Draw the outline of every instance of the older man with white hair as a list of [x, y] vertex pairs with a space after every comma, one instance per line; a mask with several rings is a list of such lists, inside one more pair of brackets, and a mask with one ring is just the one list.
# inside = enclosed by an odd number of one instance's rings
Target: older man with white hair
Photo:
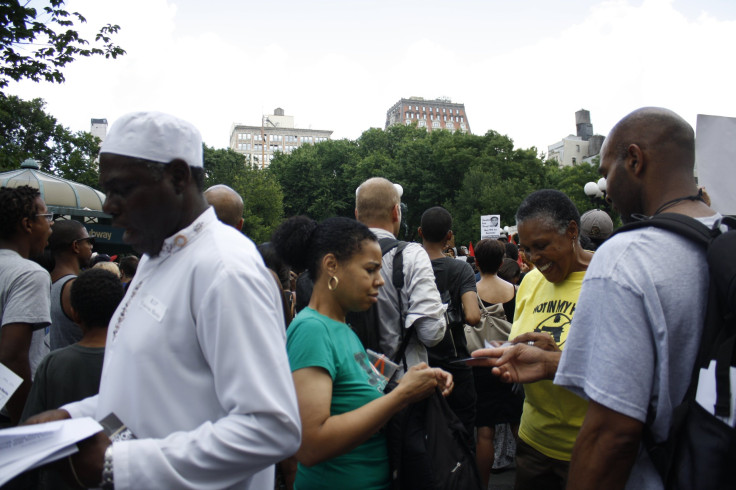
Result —
[[163, 113], [139, 112], [123, 116], [112, 126], [100, 152], [100, 184], [106, 195], [104, 210], [113, 216], [113, 225], [124, 228], [123, 240], [144, 255], [126, 295], [110, 322], [100, 392], [97, 396], [39, 415], [33, 422], [70, 417], [91, 416], [99, 420], [113, 412], [139, 439], [111, 443], [102, 433], [80, 445], [80, 452], [68, 460], [79, 485], [107, 488], [235, 488], [256, 490], [273, 488], [273, 464], [296, 452], [300, 442], [300, 421], [286, 353], [280, 295], [253, 243], [236, 230], [219, 222], [203, 195], [203, 164], [201, 135], [191, 124]]

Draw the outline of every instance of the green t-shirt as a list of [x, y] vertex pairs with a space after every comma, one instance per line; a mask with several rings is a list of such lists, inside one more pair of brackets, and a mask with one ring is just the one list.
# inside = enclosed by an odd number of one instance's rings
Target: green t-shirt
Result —
[[[328, 372], [333, 382], [330, 414], [336, 415], [352, 411], [382, 396], [378, 375], [373, 371], [366, 353], [356, 334], [346, 324], [335, 321], [309, 308], [305, 308], [296, 317], [287, 331], [287, 351], [292, 372], [306, 367], [320, 367]], [[320, 489], [386, 489], [389, 485], [389, 467], [386, 440], [383, 433], [378, 433], [348, 453], [310, 467], [298, 466], [295, 489], [299, 490]]]

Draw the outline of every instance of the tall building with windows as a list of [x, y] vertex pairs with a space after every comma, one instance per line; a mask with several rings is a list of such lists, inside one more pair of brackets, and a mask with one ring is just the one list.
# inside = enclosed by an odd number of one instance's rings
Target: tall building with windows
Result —
[[289, 153], [304, 144], [313, 144], [329, 140], [333, 131], [325, 130], [299, 129], [294, 127], [294, 116], [284, 115], [284, 109], [276, 108], [273, 114], [263, 116], [261, 126], [251, 126], [239, 124], [233, 124], [230, 137], [230, 148], [246, 156], [246, 161], [252, 165], [262, 168], [268, 167], [276, 152]]
[[90, 133], [94, 136], [98, 137], [102, 141], [104, 141], [107, 133], [108, 125], [107, 119], [100, 119], [92, 118], [91, 121]]
[[442, 97], [432, 100], [426, 100], [421, 97], [410, 97], [406, 99], [402, 98], [387, 111], [386, 128], [392, 125], [399, 124], [409, 125], [416, 122], [418, 127], [423, 127], [430, 131], [437, 129], [445, 129], [451, 131], [471, 132], [464, 105], [460, 103], [453, 103], [448, 97]]
[[591, 163], [594, 157], [598, 155], [605, 138], [604, 136], [594, 134], [589, 111], [582, 109], [575, 113], [577, 134], [567, 136], [560, 141], [548, 146], [548, 159], [558, 161], [560, 166], [572, 166], [584, 162]]

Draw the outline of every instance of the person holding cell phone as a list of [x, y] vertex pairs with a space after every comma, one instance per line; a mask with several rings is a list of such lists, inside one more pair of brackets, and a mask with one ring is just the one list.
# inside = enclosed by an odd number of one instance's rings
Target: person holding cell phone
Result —
[[379, 431], [393, 415], [410, 403], [430, 396], [438, 386], [446, 395], [452, 388], [452, 376], [443, 370], [431, 368], [424, 363], [412, 366], [389, 394], [383, 395], [380, 374], [373, 369], [370, 359], [357, 336], [345, 322], [347, 312], [366, 310], [378, 301], [378, 290], [385, 283], [380, 273], [382, 255], [376, 236], [363, 224], [348, 218], [329, 218], [318, 224], [306, 216], [288, 219], [273, 233], [272, 242], [285, 261], [297, 270], [307, 269], [314, 283], [309, 305], [297, 315], [287, 331], [287, 349], [298, 400], [303, 432], [301, 446], [296, 455], [299, 462], [294, 488], [301, 490], [335, 488], [388, 489], [390, 480], [388, 455], [385, 435]]
[[[513, 326], [508, 339], [514, 344], [495, 351], [513, 350], [513, 354], [521, 354], [530, 349], [545, 349], [554, 357], [564, 347], [586, 270], [593, 254], [581, 247], [579, 239], [580, 215], [572, 201], [564, 193], [554, 190], [541, 190], [528, 195], [517, 210], [516, 218], [522, 250], [535, 266], [518, 288]], [[517, 458], [516, 489], [565, 489], [573, 447], [587, 409], [587, 401], [563, 388], [554, 385], [550, 379], [524, 383], [525, 397], [517, 441]], [[494, 373], [503, 375], [501, 379], [522, 382], [526, 379], [512, 378], [506, 371], [495, 368]], [[496, 362], [491, 359], [473, 361], [474, 365], [496, 366]], [[475, 355], [486, 355], [493, 351], [478, 350]]]

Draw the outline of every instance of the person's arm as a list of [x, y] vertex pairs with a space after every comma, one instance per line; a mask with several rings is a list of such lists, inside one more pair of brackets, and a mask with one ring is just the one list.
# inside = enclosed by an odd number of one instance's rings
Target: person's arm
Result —
[[292, 373], [299, 403], [303, 432], [301, 447], [296, 455], [299, 462], [307, 466], [311, 466], [348, 452], [367, 440], [374, 434], [396, 413], [410, 403], [429, 396], [438, 384], [435, 371], [422, 363], [411, 368], [392, 392], [354, 410], [338, 415], [329, 415], [332, 398], [332, 379], [325, 369], [317, 367], [300, 368]]
[[469, 325], [477, 325], [480, 321], [480, 309], [476, 297], [476, 291], [466, 291], [461, 297], [464, 315], [465, 323]]
[[624, 489], [639, 450], [643, 427], [642, 422], [617, 412], [595, 402], [590, 401], [584, 421], [573, 450], [568, 479], [568, 488], [581, 489], [598, 489], [603, 490]]
[[69, 279], [62, 287], [61, 300], [62, 310], [69, 319], [73, 319], [73, 309], [71, 305], [71, 289], [72, 285], [76, 278]]
[[[160, 488], [199, 489], [205, 487], [229, 488], [265, 470], [271, 465], [295, 453], [299, 446], [301, 433], [297, 402], [286, 353], [281, 300], [278, 289], [264, 267], [254, 262], [251, 269], [222, 270], [212, 282], [199, 303], [192, 308], [197, 314], [195, 325], [198, 344], [213, 376], [218, 403], [223, 415], [216, 420], [204, 421], [198, 426], [162, 437], [115, 442], [112, 451], [116, 488], [145, 488], [155, 481]], [[89, 464], [94, 466], [100, 455], [90, 455]]]
[[24, 380], [7, 402], [6, 407], [12, 424], [16, 425], [20, 420], [31, 386], [31, 371], [29, 359], [29, 353], [33, 331], [32, 325], [24, 323], [11, 323], [2, 326], [0, 330], [0, 362]]
[[549, 335], [545, 333], [529, 332], [518, 336], [513, 340], [514, 345], [487, 349], [479, 349], [470, 354], [477, 359], [468, 362], [468, 365], [493, 367], [493, 374], [500, 377], [502, 381], [509, 383], [527, 383], [547, 379], [554, 379], [561, 356], [561, 352]]

